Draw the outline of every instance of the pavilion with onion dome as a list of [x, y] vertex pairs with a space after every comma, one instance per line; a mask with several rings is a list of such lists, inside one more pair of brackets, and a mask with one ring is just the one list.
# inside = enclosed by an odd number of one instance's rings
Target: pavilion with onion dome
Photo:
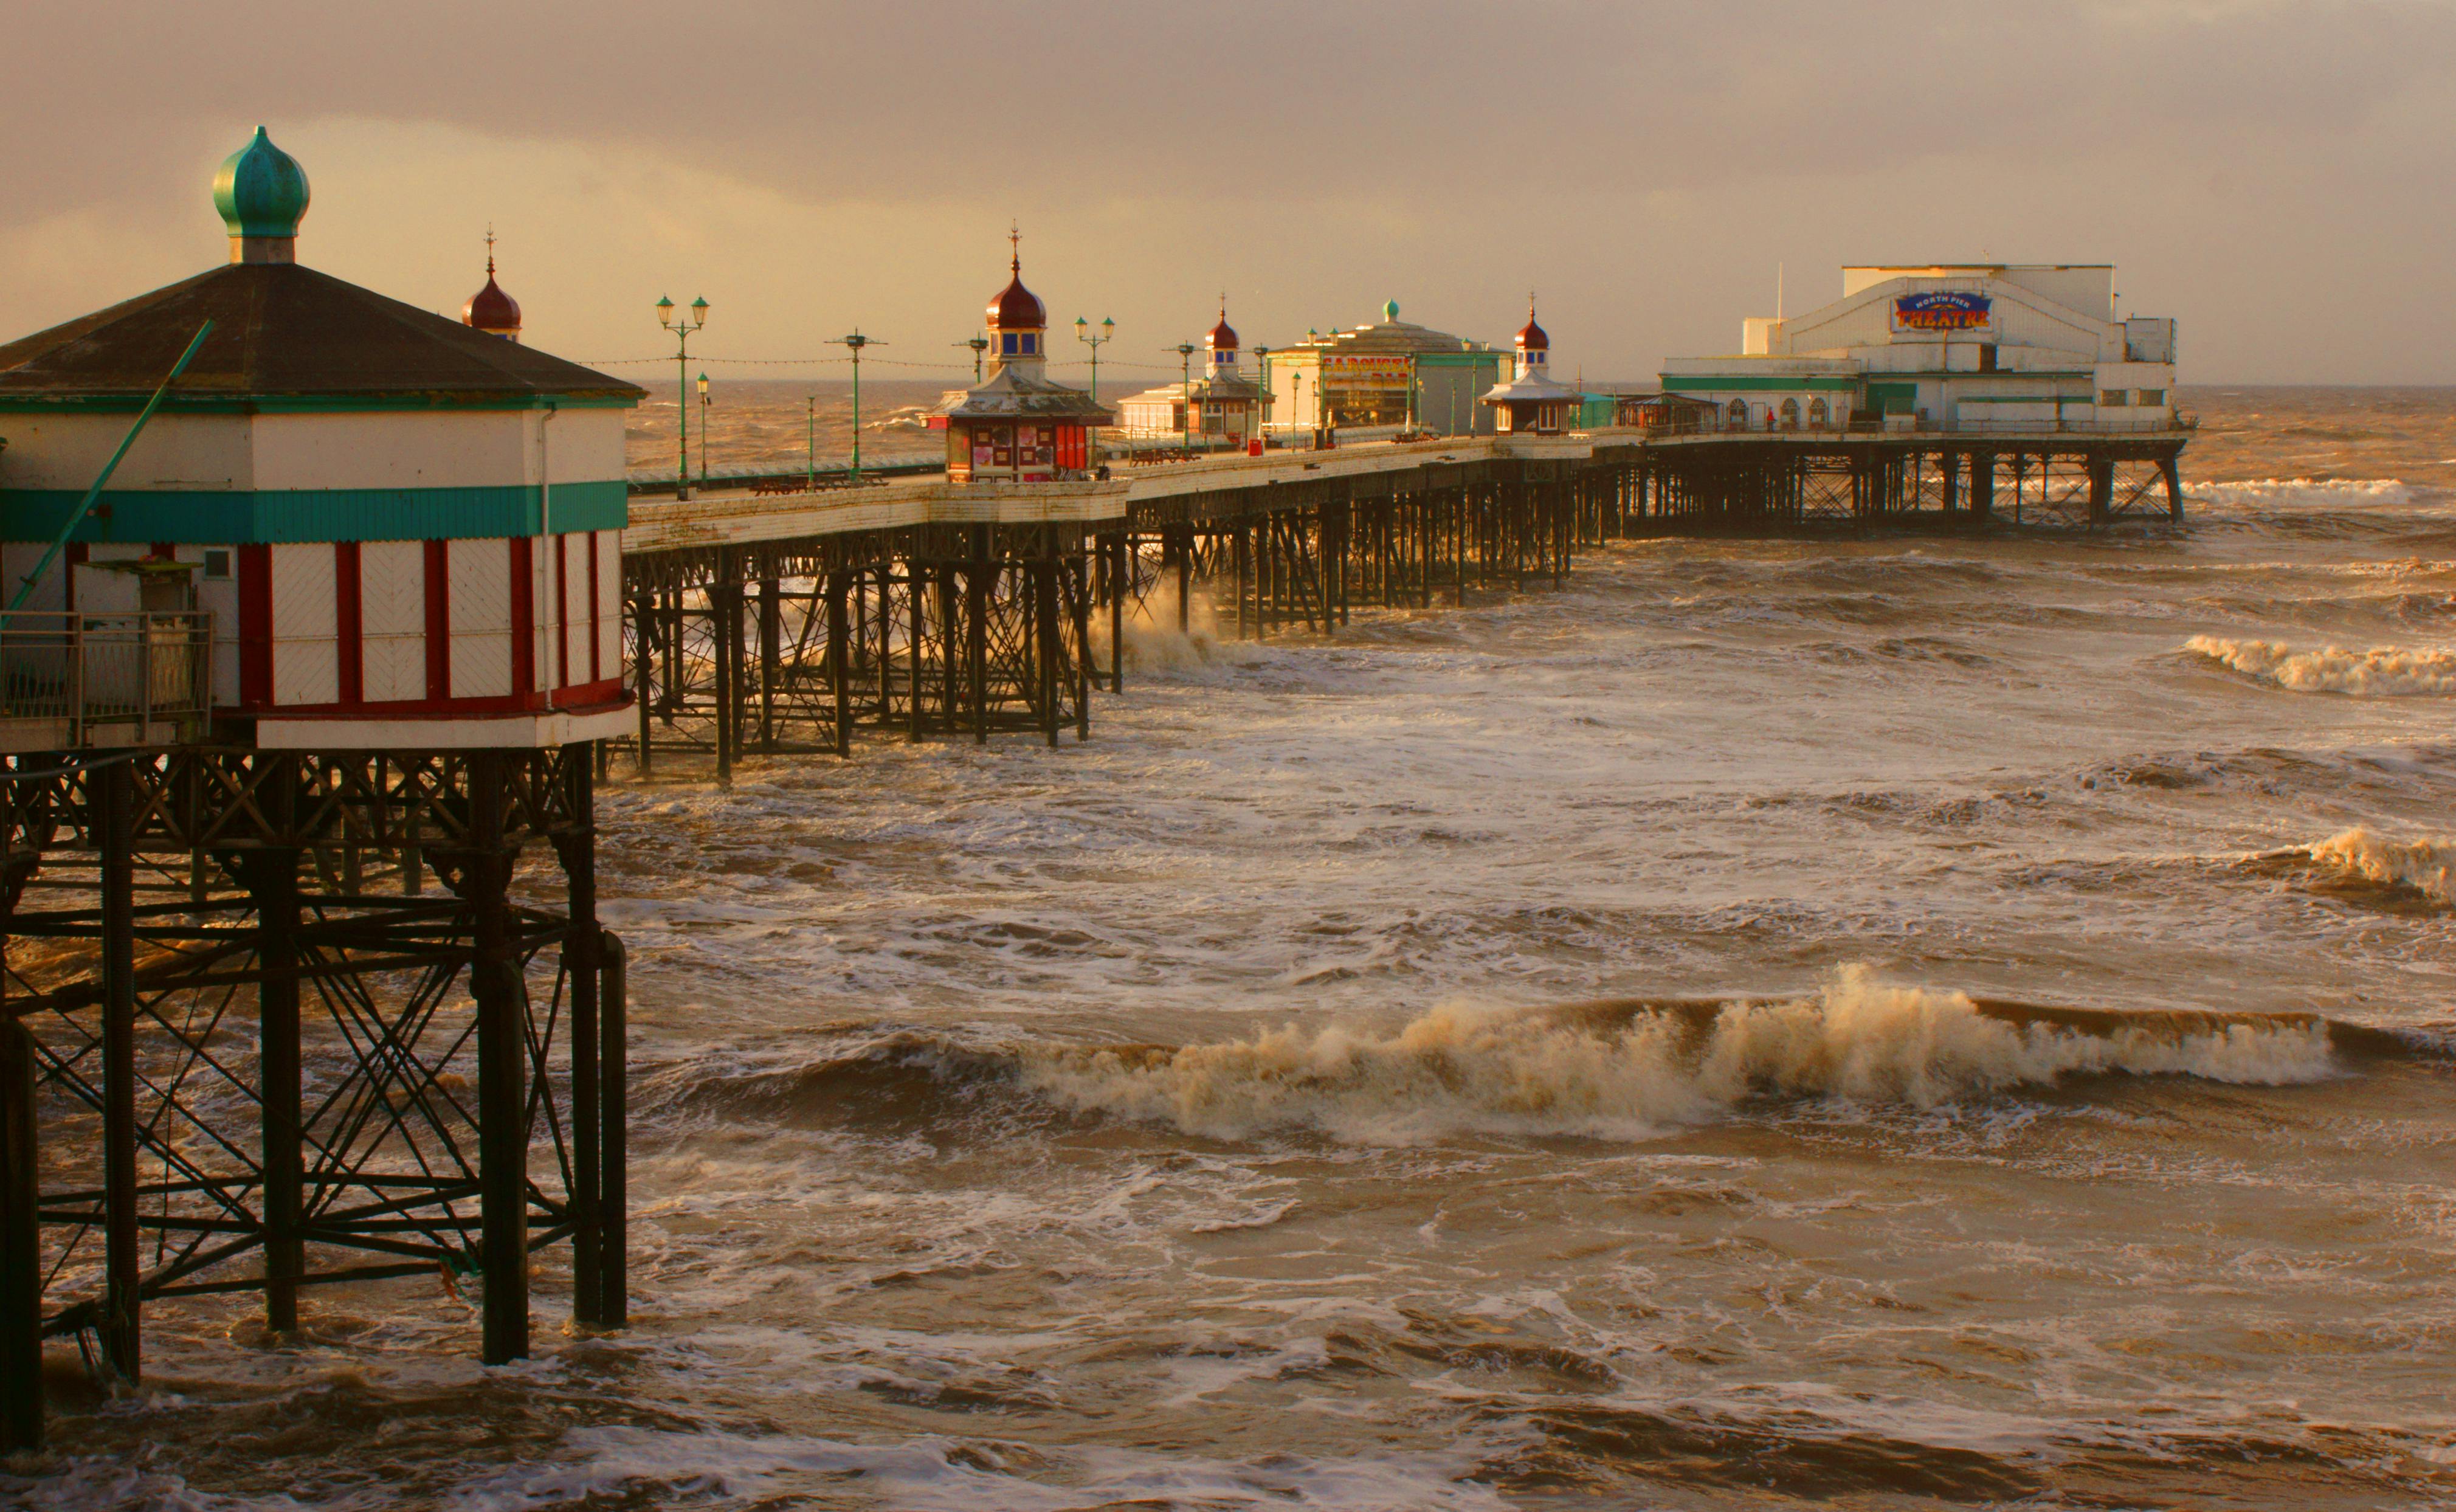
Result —
[[1530, 295], [1528, 320], [1514, 337], [1514, 368], [1511, 379], [1485, 392], [1479, 402], [1495, 410], [1500, 432], [1518, 434], [1557, 434], [1581, 424], [1584, 402], [1582, 392], [1555, 381], [1548, 373], [1549, 338], [1536, 318], [1534, 297]]
[[1012, 235], [1011, 280], [987, 305], [986, 319], [992, 371], [984, 382], [950, 397], [933, 419], [948, 431], [948, 477], [958, 483], [989, 481], [1043, 482], [1087, 476], [1093, 465], [1092, 431], [1114, 423], [1115, 416], [1083, 391], [1058, 384], [1046, 376], [1047, 319], [1042, 302], [1020, 281], [1019, 235]]
[[1166, 384], [1119, 401], [1120, 427], [1125, 435], [1138, 437], [1184, 436], [1199, 443], [1225, 443], [1240, 447], [1261, 440], [1270, 398], [1259, 382], [1239, 373], [1240, 339], [1226, 318], [1223, 296], [1217, 323], [1205, 336], [1203, 375], [1191, 380]]
[[34, 610], [137, 607], [198, 611], [213, 616], [212, 702], [217, 736], [288, 749], [539, 747], [617, 734], [625, 728], [620, 539], [628, 515], [624, 415], [644, 397], [638, 386], [522, 345], [518, 307], [492, 276], [458, 322], [300, 265], [295, 249], [310, 196], [304, 171], [262, 131], [221, 165], [213, 194], [230, 237], [226, 265], [0, 346], [0, 552], [11, 585], [36, 569], [136, 415], [208, 321], [212, 328], [25, 606]]

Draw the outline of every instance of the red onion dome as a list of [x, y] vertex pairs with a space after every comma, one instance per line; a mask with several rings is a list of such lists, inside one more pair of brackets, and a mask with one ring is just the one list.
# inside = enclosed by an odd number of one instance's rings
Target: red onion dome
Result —
[[1045, 329], [1046, 323], [1045, 311], [1040, 301], [1020, 282], [1019, 258], [1013, 266], [1010, 283], [988, 303], [986, 311], [987, 325], [992, 329]]
[[1226, 321], [1223, 309], [1218, 321], [1206, 337], [1207, 346], [1215, 352], [1238, 350], [1239, 340], [1237, 333]]
[[484, 286], [465, 303], [462, 317], [463, 323], [477, 329], [493, 332], [516, 331], [521, 328], [522, 317], [519, 305], [498, 283], [491, 269]]
[[1529, 320], [1516, 335], [1516, 346], [1523, 351], [1548, 350], [1549, 342], [1548, 336], [1536, 320], [1530, 305]]

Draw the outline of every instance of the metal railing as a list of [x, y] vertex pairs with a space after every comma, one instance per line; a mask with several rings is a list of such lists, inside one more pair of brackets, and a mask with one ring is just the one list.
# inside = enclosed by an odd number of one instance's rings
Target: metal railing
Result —
[[213, 617], [208, 612], [73, 612], [19, 610], [0, 613], [0, 747], [14, 751], [175, 743], [201, 737], [213, 705]]

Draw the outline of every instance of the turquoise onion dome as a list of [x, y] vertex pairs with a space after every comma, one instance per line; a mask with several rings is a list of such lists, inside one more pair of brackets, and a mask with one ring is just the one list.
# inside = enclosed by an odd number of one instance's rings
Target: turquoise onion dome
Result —
[[272, 143], [265, 129], [260, 125], [251, 142], [223, 161], [215, 179], [215, 201], [232, 237], [261, 238], [294, 238], [311, 199], [307, 177], [297, 160]]

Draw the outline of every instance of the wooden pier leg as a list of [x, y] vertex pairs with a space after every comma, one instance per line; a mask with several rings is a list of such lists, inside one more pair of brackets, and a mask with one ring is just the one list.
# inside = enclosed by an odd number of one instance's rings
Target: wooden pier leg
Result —
[[775, 702], [782, 659], [782, 620], [781, 582], [772, 575], [759, 579], [757, 606], [758, 622], [758, 750], [772, 754], [776, 748]]
[[717, 781], [722, 787], [731, 787], [739, 725], [741, 639], [743, 583], [729, 562], [710, 590], [710, 610], [716, 713], [715, 741]]
[[1992, 519], [1994, 515], [1996, 457], [1993, 451], [1979, 451], [1971, 455], [1971, 507], [1974, 514], [1982, 521]]
[[[44, 1414], [41, 1362], [42, 1270], [39, 1229], [39, 1160], [35, 1114], [37, 1053], [31, 1034], [0, 1005], [0, 1452], [38, 1451], [44, 1444]], [[7, 919], [23, 872], [0, 879], [0, 962], [5, 962]], [[0, 997], [5, 997], [5, 971], [0, 969]]]
[[600, 1154], [598, 1277], [595, 1297], [597, 1323], [607, 1328], [627, 1325], [627, 1012], [626, 960], [621, 940], [609, 930], [599, 936], [600, 988], [599, 1071]]
[[562, 948], [569, 1008], [569, 1109], [573, 1168], [572, 1193], [574, 1318], [592, 1326], [604, 1322], [602, 1195], [604, 1185], [601, 1001], [603, 931], [597, 918], [592, 774], [585, 761], [573, 761], [567, 776], [569, 810], [581, 823], [552, 839], [564, 876], [567, 914]]
[[631, 604], [634, 694], [636, 702], [638, 748], [636, 754], [638, 773], [645, 777], [652, 770], [651, 731], [653, 721], [653, 682], [656, 613], [652, 595], [644, 595], [633, 600]]
[[1059, 673], [1058, 576], [1061, 565], [1052, 547], [1045, 544], [1039, 548], [1046, 554], [1034, 561], [1031, 569], [1036, 678], [1039, 687], [1039, 712], [1048, 746], [1056, 748], [1060, 725]]
[[926, 566], [908, 558], [905, 562], [909, 608], [907, 627], [908, 742], [917, 744], [923, 739], [925, 719], [924, 683], [922, 673], [925, 648], [928, 644], [926, 620], [929, 575]]
[[2180, 524], [2184, 518], [2183, 498], [2180, 483], [2178, 453], [2170, 453], [2160, 459], [2159, 465], [2168, 501], [2170, 521]]
[[988, 736], [987, 652], [987, 623], [988, 606], [997, 567], [989, 558], [988, 526], [975, 526], [973, 558], [966, 572], [966, 660], [968, 691], [971, 702], [972, 728], [976, 744], [986, 744]]
[[1180, 528], [1178, 532], [1176, 567], [1177, 627], [1180, 635], [1190, 634], [1190, 598], [1193, 547], [1193, 536], [1190, 529]]
[[141, 1379], [138, 1295], [141, 1273], [136, 1153], [134, 1031], [133, 805], [131, 775], [127, 762], [115, 762], [92, 771], [101, 920], [105, 1290], [99, 1336], [104, 1362], [120, 1382], [133, 1387]]
[[683, 644], [685, 632], [683, 591], [677, 587], [666, 590], [665, 597], [663, 649], [665, 675], [659, 711], [665, 725], [671, 728], [685, 694]]
[[2091, 525], [2104, 524], [2110, 518], [2113, 483], [2113, 462], [2109, 457], [2092, 455], [2087, 461], [2089, 481], [2088, 519]]
[[849, 758], [851, 717], [849, 699], [849, 573], [838, 570], [829, 572], [826, 581], [828, 624], [827, 663], [833, 702], [835, 755]]
[[1093, 676], [1089, 632], [1090, 605], [1088, 578], [1089, 562], [1085, 557], [1078, 555], [1067, 560], [1064, 569], [1069, 585], [1073, 625], [1072, 656], [1075, 671], [1074, 681], [1075, 706], [1075, 725], [1078, 743], [1088, 740], [1091, 680]]
[[1134, 542], [1130, 536], [1121, 534], [1112, 540], [1108, 561], [1111, 657], [1109, 690], [1113, 696], [1122, 691], [1122, 647], [1125, 620], [1123, 603], [1134, 582]]
[[1247, 611], [1249, 580], [1252, 573], [1250, 527], [1240, 522], [1233, 532], [1232, 546], [1237, 611], [1236, 627], [1238, 638], [1244, 639], [1249, 635]]
[[477, 1008], [476, 1045], [478, 1053], [481, 1302], [481, 1363], [500, 1364], [529, 1354], [529, 1309], [527, 1224], [528, 1054], [524, 986], [515, 950], [507, 888], [513, 860], [505, 837], [509, 752], [488, 749], [473, 752], [467, 760], [471, 848], [462, 858], [462, 894], [474, 916], [469, 985]]
[[[244, 856], [243, 874], [257, 919], [256, 950], [258, 971], [261, 1207], [266, 1327], [278, 1334], [298, 1328], [298, 1289], [304, 1274], [301, 1026], [297, 933], [300, 920], [297, 850], [284, 848], [269, 848]], [[277, 830], [287, 830], [294, 822], [299, 774], [297, 757], [267, 754], [257, 758], [274, 768], [260, 787], [266, 817]]]

